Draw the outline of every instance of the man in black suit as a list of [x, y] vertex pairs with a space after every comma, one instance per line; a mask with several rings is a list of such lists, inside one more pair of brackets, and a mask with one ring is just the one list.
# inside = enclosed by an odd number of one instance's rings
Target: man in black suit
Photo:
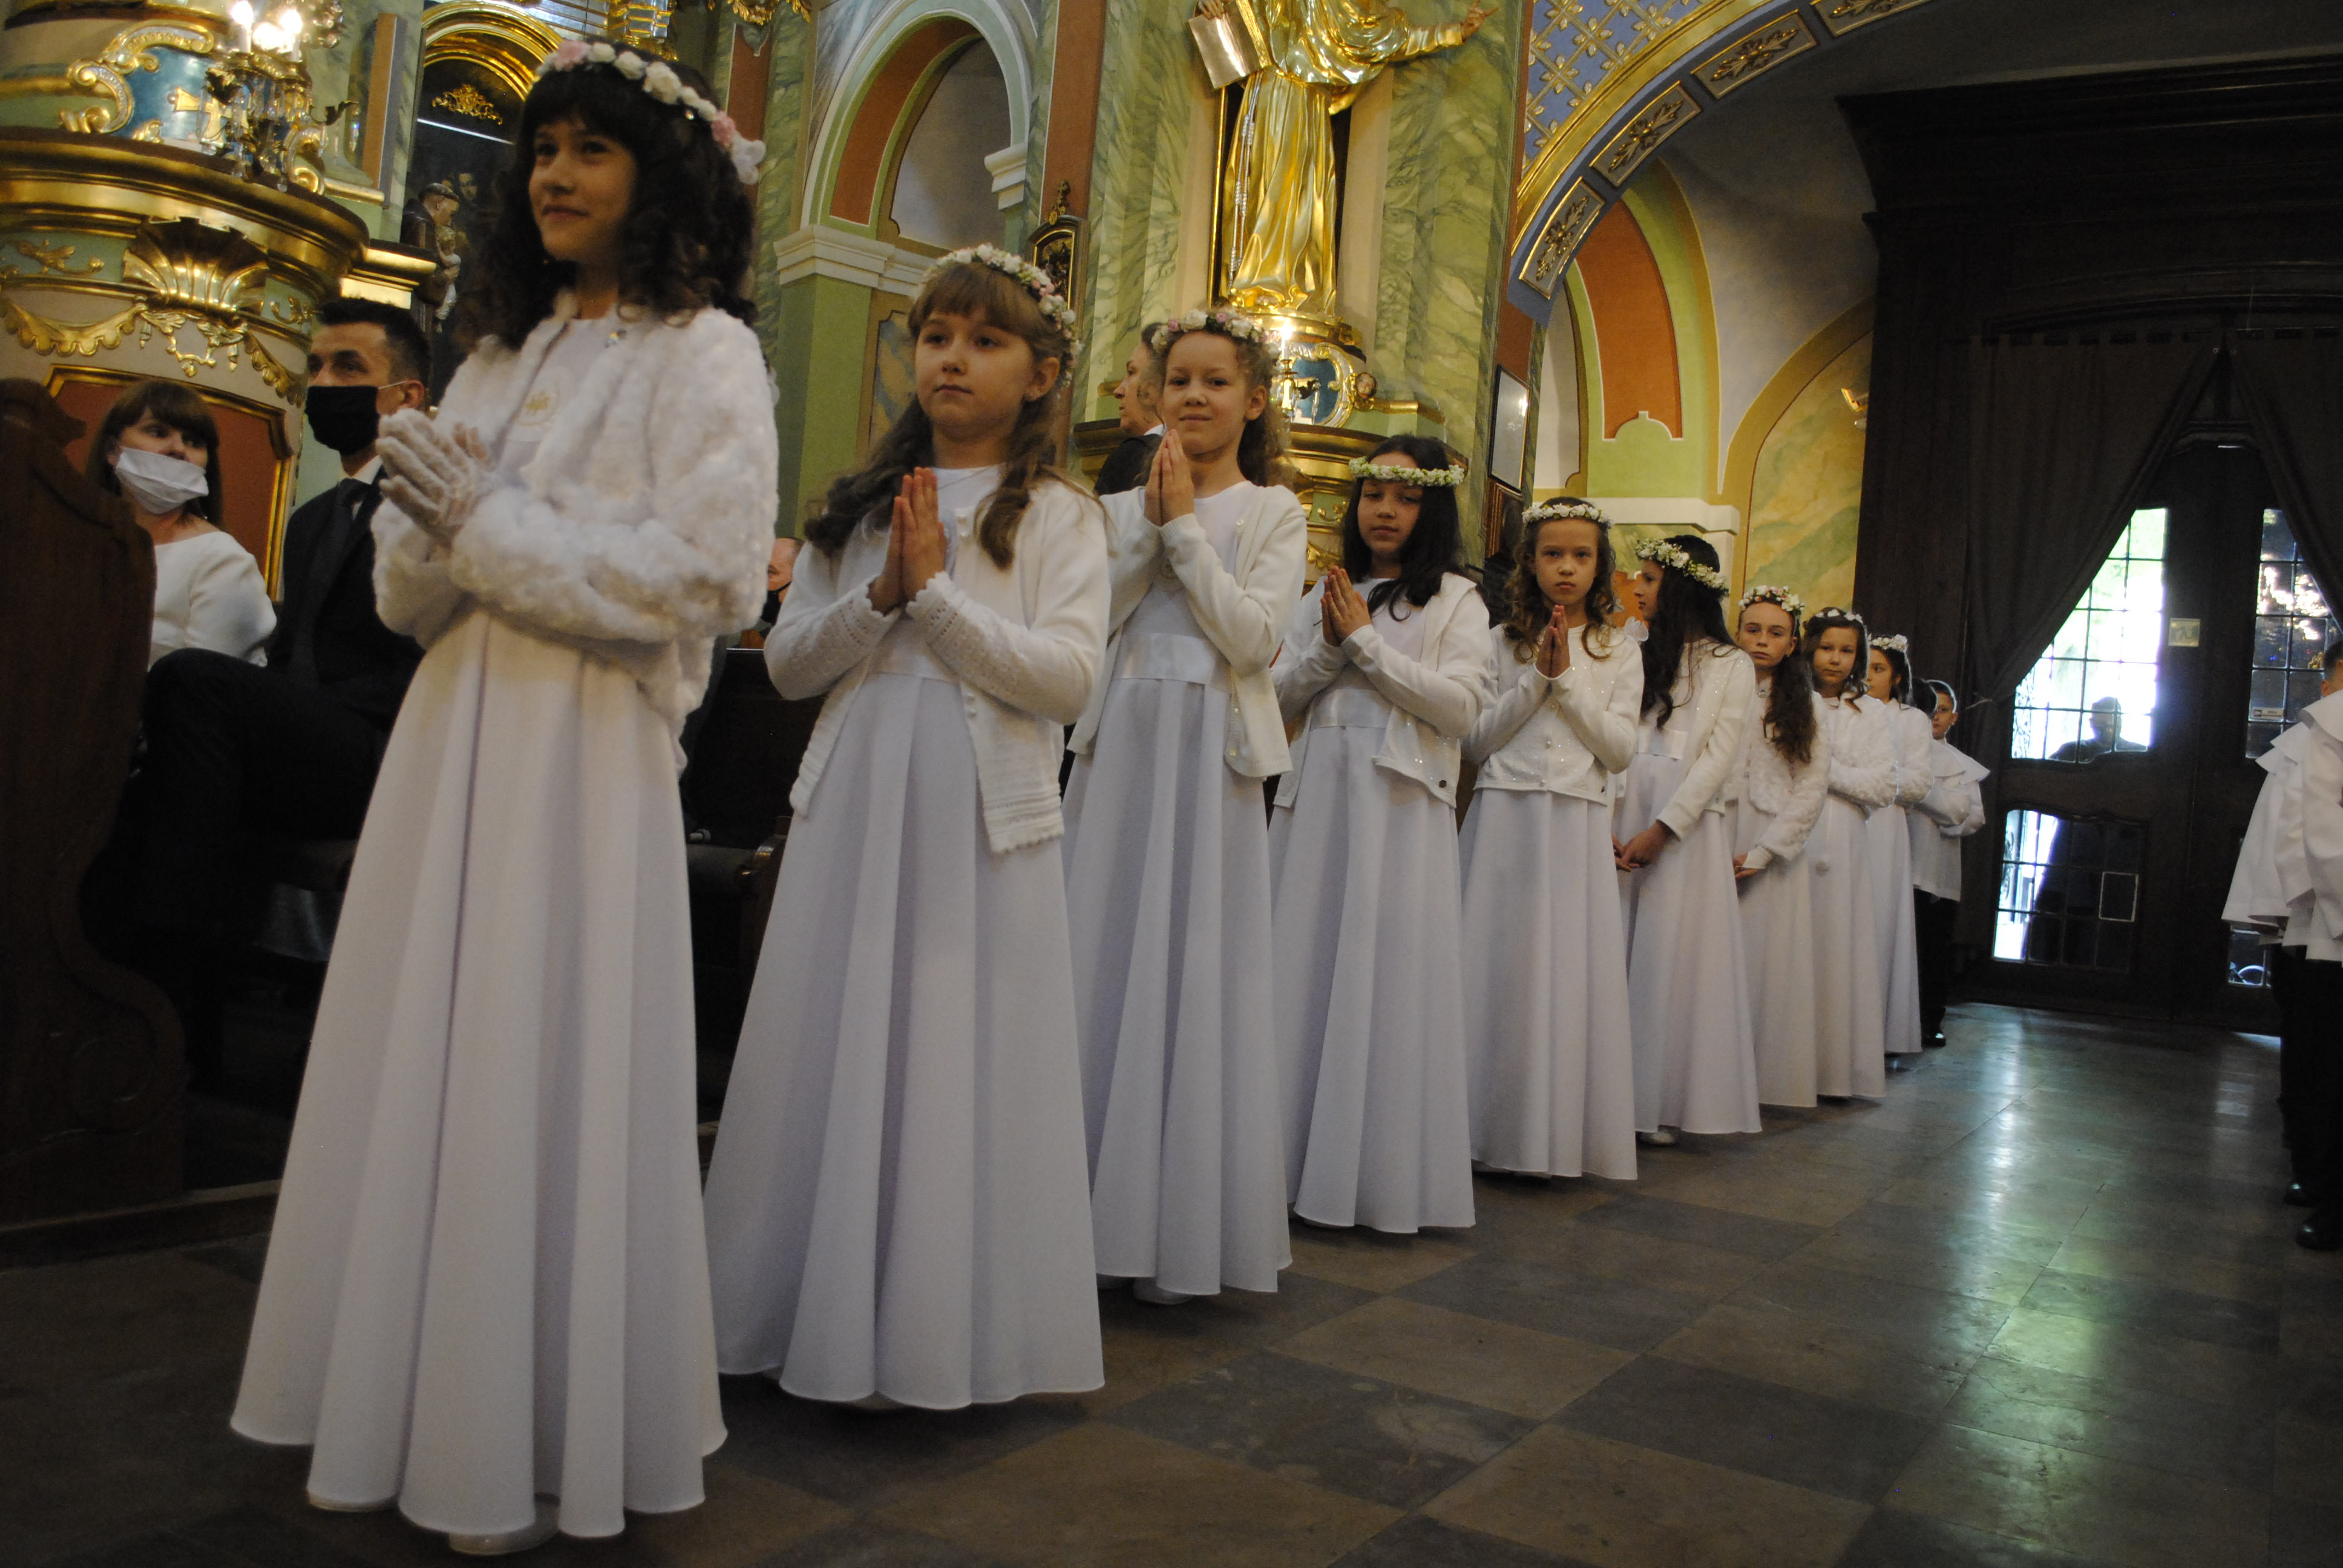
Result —
[[1102, 464], [1094, 489], [1099, 497], [1135, 488], [1144, 484], [1162, 434], [1157, 406], [1160, 387], [1151, 382], [1152, 359], [1150, 352], [1142, 344], [1127, 357], [1125, 377], [1112, 390], [1120, 408], [1119, 421], [1124, 438]]
[[298, 839], [345, 839], [357, 837], [392, 724], [423, 651], [415, 642], [385, 628], [374, 607], [372, 517], [381, 499], [374, 436], [380, 417], [427, 404], [430, 351], [411, 314], [380, 302], [339, 298], [324, 304], [307, 357], [307, 416], [313, 436], [338, 453], [345, 479], [291, 515], [284, 543], [281, 606], [265, 668], [208, 650], [181, 649], [159, 660], [148, 674], [144, 719], [146, 749], [126, 814], [136, 863], [128, 889], [135, 954], [179, 1004], [197, 1072], [216, 1062], [216, 1005], [206, 993], [220, 962], [252, 936], [259, 910], [238, 850], [240, 829]]

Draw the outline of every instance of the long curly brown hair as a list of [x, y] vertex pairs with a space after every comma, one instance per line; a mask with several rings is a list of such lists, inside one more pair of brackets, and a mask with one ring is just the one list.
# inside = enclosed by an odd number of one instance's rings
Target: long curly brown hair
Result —
[[[631, 206], [622, 231], [620, 299], [672, 318], [713, 307], [752, 325], [757, 312], [743, 292], [751, 265], [755, 217], [748, 193], [709, 127], [683, 107], [662, 103], [609, 65], [586, 64], [541, 76], [525, 99], [510, 157], [497, 177], [490, 216], [474, 239], [461, 284], [460, 339], [468, 349], [488, 338], [516, 347], [551, 313], [557, 294], [574, 281], [575, 265], [553, 259], [544, 248], [528, 195], [538, 130], [571, 119], [625, 146], [637, 162]], [[705, 78], [687, 65], [670, 62], [679, 78], [705, 97], [712, 94]]]
[[[1550, 622], [1552, 608], [1536, 579], [1535, 558], [1540, 537], [1545, 528], [1566, 522], [1588, 521], [1596, 528], [1598, 542], [1594, 577], [1584, 600], [1587, 646], [1604, 658], [1623, 635], [1616, 628], [1621, 609], [1614, 585], [1617, 561], [1607, 520], [1572, 518], [1549, 519], [1523, 528], [1506, 588], [1503, 630], [1516, 661], [1527, 663], [1534, 656], [1537, 644]], [[1564, 505], [1584, 505], [1575, 497], [1556, 498]]]
[[[1146, 329], [1142, 338], [1151, 357], [1145, 377], [1161, 402], [1171, 347], [1182, 337], [1196, 332], [1222, 337], [1232, 346], [1248, 387], [1272, 387], [1280, 355], [1273, 343], [1250, 340], [1224, 332], [1209, 321], [1205, 327], [1174, 331], [1174, 322], [1161, 322]], [[1289, 427], [1285, 415], [1272, 397], [1266, 400], [1262, 413], [1248, 421], [1239, 441], [1237, 460], [1240, 471], [1250, 483], [1262, 486], [1290, 484], [1292, 475], [1288, 460]]]
[[[1787, 762], [1800, 768], [1811, 761], [1816, 729], [1813, 673], [1800, 641], [1800, 616], [1787, 605], [1768, 600], [1789, 618], [1793, 648], [1773, 670], [1763, 720], [1765, 737]], [[1743, 615], [1754, 606], [1744, 606]]]
[[[914, 399], [878, 441], [861, 465], [833, 480], [824, 498], [809, 509], [804, 539], [834, 557], [861, 526], [883, 531], [890, 524], [892, 501], [910, 469], [933, 465], [934, 428], [926, 410]], [[909, 331], [915, 343], [931, 316], [945, 314], [981, 319], [1024, 340], [1037, 361], [1055, 358], [1062, 369], [1071, 362], [1071, 336], [1043, 315], [1032, 293], [1000, 271], [975, 262], [960, 262], [944, 266], [922, 286], [909, 314]], [[1062, 373], [1048, 393], [1025, 402], [1010, 434], [1001, 478], [978, 524], [978, 543], [999, 567], [1007, 568], [1013, 559], [1016, 531], [1035, 487], [1046, 479], [1064, 479], [1056, 464], [1055, 413], [1066, 392]]]

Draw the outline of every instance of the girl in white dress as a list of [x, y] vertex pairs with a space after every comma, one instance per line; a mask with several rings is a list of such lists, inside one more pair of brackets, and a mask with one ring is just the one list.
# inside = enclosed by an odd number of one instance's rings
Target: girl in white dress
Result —
[[1625, 951], [1611, 838], [1612, 798], [1635, 749], [1644, 672], [1636, 644], [1619, 628], [1613, 545], [1603, 512], [1568, 496], [1540, 504], [1525, 515], [1504, 624], [1489, 650], [1493, 697], [1464, 745], [1480, 771], [1462, 836], [1465, 1019], [1474, 1158], [1488, 1168], [1533, 1174], [1632, 1180], [1636, 1172], [1634, 1059], [1627, 1007]]
[[793, 699], [827, 694], [791, 794], [796, 811], [727, 1096], [706, 1194], [719, 1363], [727, 1372], [771, 1374], [791, 1394], [829, 1402], [946, 1409], [1102, 1383], [1057, 777], [1066, 725], [1080, 718], [1101, 668], [1109, 600], [1108, 556], [1098, 505], [1050, 466], [1073, 314], [1039, 269], [989, 246], [951, 253], [931, 271], [910, 309], [917, 397], [860, 467], [831, 485], [763, 651], [776, 688]]
[[1946, 1044], [1942, 1030], [1952, 972], [1954, 939], [1962, 889], [1962, 840], [1984, 828], [1985, 813], [1980, 786], [1989, 772], [1946, 739], [1958, 719], [1958, 701], [1950, 685], [1931, 679], [1920, 684], [1931, 700], [1931, 789], [1907, 811], [1912, 841], [1916, 937], [1923, 1041], [1929, 1048]]
[[1908, 809], [1918, 804], [1935, 784], [1930, 717], [1907, 705], [1911, 676], [1905, 638], [1886, 635], [1870, 639], [1865, 681], [1867, 696], [1882, 709], [1882, 720], [1889, 735], [1895, 769], [1894, 798], [1868, 819], [1876, 938], [1881, 949], [1882, 1000], [1885, 1048], [1889, 1054], [1916, 1054], [1923, 1049]]
[[1867, 633], [1860, 617], [1836, 607], [1825, 607], [1805, 620], [1801, 644], [1822, 702], [1830, 790], [1808, 844], [1815, 955], [1815, 1093], [1824, 1098], [1881, 1097], [1886, 1090], [1881, 986], [1867, 818], [1894, 798], [1894, 763], [1880, 707], [1861, 697], [1858, 677], [1867, 652]]
[[1289, 752], [1269, 671], [1286, 616], [1301, 592], [1307, 515], [1292, 491], [1274, 482], [1282, 465], [1283, 418], [1268, 397], [1277, 361], [1274, 339], [1258, 322], [1219, 309], [1161, 324], [1149, 347], [1166, 429], [1144, 487], [1105, 498], [1113, 588], [1106, 670], [1073, 737], [1065, 854], [1091, 1182], [1091, 1222], [1101, 1282], [1130, 1280], [1140, 1300], [1164, 1306], [1228, 1287], [1272, 1292], [1289, 1256], [1283, 1150], [1273, 1044], [1270, 854], [1261, 780], [1286, 770]]
[[1816, 1103], [1818, 1040], [1812, 875], [1805, 854], [1827, 794], [1829, 759], [1825, 724], [1797, 637], [1804, 603], [1785, 588], [1760, 585], [1750, 588], [1740, 600], [1735, 638], [1756, 669], [1756, 689], [1741, 758], [1727, 790], [1735, 799], [1735, 862], [1748, 969], [1750, 1009], [1759, 1099], [1763, 1104], [1811, 1107]]
[[722, 1441], [699, 1206], [689, 922], [676, 779], [681, 722], [706, 688], [711, 639], [754, 617], [774, 509], [777, 451], [762, 357], [743, 297], [754, 223], [738, 165], [754, 162], [699, 85], [632, 55], [573, 44], [552, 55], [523, 106], [503, 209], [476, 241], [466, 300], [480, 346], [455, 376], [435, 420], [406, 411], [384, 423], [376, 584], [384, 623], [427, 647], [390, 739], [359, 846], [317, 1022], [234, 1426], [261, 1441], [315, 1444], [310, 1498], [333, 1510], [388, 1505], [469, 1553], [517, 1550], [551, 1534], [616, 1535], [629, 1512], [679, 1511], [702, 1501], [701, 1457]]
[[126, 496], [138, 526], [153, 539], [156, 581], [148, 668], [168, 653], [186, 648], [206, 649], [256, 664], [266, 663], [265, 646], [276, 625], [276, 614], [257, 564], [239, 542], [216, 526], [221, 505], [217, 420], [198, 394], [180, 382], [154, 379], [133, 383], [110, 406], [90, 442], [85, 474], [103, 489]]
[[1390, 438], [1360, 469], [1342, 524], [1343, 556], [1289, 618], [1272, 676], [1283, 717], [1299, 725], [1271, 827], [1275, 920], [1276, 1018], [1290, 1195], [1296, 1215], [1313, 1224], [1403, 1232], [1473, 1223], [1459, 930], [1461, 912], [1454, 805], [1463, 742], [1485, 706], [1489, 621], [1473, 582], [1451, 569], [1460, 544], [1453, 462], [1441, 442], [1412, 436]]
[[1713, 547], [1694, 534], [1639, 544], [1634, 589], [1648, 628], [1641, 654], [1644, 673], [1638, 745], [1614, 811], [1614, 831], [1626, 936], [1638, 1135], [1654, 1144], [1673, 1144], [1677, 1133], [1760, 1132], [1743, 933], [1735, 885], [1733, 825], [1725, 813], [1725, 789], [1738, 759], [1755, 699], [1755, 667], [1730, 639], [1719, 598], [1728, 589]]

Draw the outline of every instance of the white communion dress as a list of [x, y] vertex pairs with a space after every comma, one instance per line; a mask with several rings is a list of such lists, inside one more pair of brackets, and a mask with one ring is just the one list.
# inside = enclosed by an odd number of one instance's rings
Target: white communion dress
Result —
[[1094, 504], [1052, 480], [1034, 487], [1008, 568], [995, 567], [975, 537], [999, 469], [938, 470], [940, 510], [950, 536], [949, 565], [903, 610], [874, 612], [867, 592], [885, 557], [886, 533], [863, 526], [836, 556], [809, 547], [766, 647], [768, 668], [786, 696], [829, 693], [792, 797], [796, 807], [705, 1193], [719, 1365], [729, 1373], [768, 1373], [798, 1396], [846, 1403], [876, 1395], [933, 1410], [1099, 1387], [1103, 1379], [1092, 1258], [1069, 933], [1055, 785], [1060, 725], [1020, 704], [1048, 700], [1078, 714], [1100, 661], [1107, 608], [1106, 553]]
[[1624, 931], [1612, 845], [1612, 798], [1635, 749], [1642, 686], [1639, 647], [1623, 632], [1573, 630], [1570, 668], [1549, 679], [1501, 633], [1490, 640], [1493, 698], [1466, 741], [1465, 755], [1481, 769], [1462, 835], [1465, 1030], [1474, 1158], [1491, 1168], [1525, 1173], [1633, 1180], [1636, 1173], [1634, 1077]]
[[1875, 938], [1879, 947], [1885, 1048], [1890, 1055], [1922, 1051], [1911, 838], [1907, 809], [1923, 799], [1935, 784], [1932, 729], [1927, 715], [1902, 703], [1868, 699], [1862, 705], [1873, 714], [1871, 721], [1885, 732], [1895, 770], [1893, 798], [1866, 820], [1875, 918]]
[[1271, 824], [1275, 917], [1276, 1017], [1290, 1194], [1296, 1215], [1314, 1223], [1401, 1232], [1473, 1224], [1469, 1108], [1463, 1020], [1460, 877], [1453, 802], [1463, 741], [1483, 707], [1489, 623], [1472, 583], [1452, 573], [1427, 605], [1387, 604], [1339, 647], [1325, 642], [1319, 615], [1322, 585], [1301, 600], [1287, 625], [1275, 682], [1282, 709], [1302, 724]]
[[[678, 662], [755, 611], [774, 501], [774, 434], [760, 402], [730, 418], [730, 395], [763, 396], [756, 339], [733, 318], [705, 311], [684, 326], [568, 322], [566, 305], [522, 347], [478, 354], [457, 375], [438, 419], [477, 429], [500, 456], [500, 474], [444, 546], [387, 504], [377, 513], [377, 588], [386, 623], [427, 644], [383, 759], [357, 851], [314, 1033], [233, 1427], [262, 1442], [314, 1444], [310, 1494], [331, 1507], [397, 1506], [421, 1527], [470, 1536], [524, 1531], [550, 1494], [564, 1534], [611, 1536], [629, 1512], [669, 1513], [702, 1501], [701, 1457], [723, 1442], [700, 1217], [689, 917], [676, 779]], [[714, 413], [650, 416], [693, 404]]]
[[1674, 687], [1674, 707], [1663, 726], [1649, 710], [1641, 719], [1638, 745], [1614, 812], [1614, 834], [1623, 844], [1656, 820], [1666, 822], [1674, 836], [1654, 860], [1635, 871], [1617, 874], [1627, 940], [1630, 1014], [1635, 1050], [1637, 1128], [1647, 1133], [1664, 1128], [1707, 1134], [1760, 1131], [1743, 930], [1733, 872], [1733, 825], [1723, 810], [1723, 792], [1738, 757], [1752, 707], [1755, 669], [1739, 648], [1696, 641], [1684, 648]]
[[1877, 1098], [1885, 1094], [1884, 1019], [1867, 817], [1894, 798], [1894, 767], [1885, 729], [1872, 719], [1879, 706], [1869, 699], [1823, 699], [1824, 733], [1829, 748], [1829, 790], [1808, 844], [1815, 937], [1815, 1091], [1822, 1096]]
[[1079, 735], [1067, 798], [1066, 876], [1091, 1181], [1091, 1221], [1100, 1275], [1145, 1280], [1179, 1295], [1272, 1290], [1291, 1260], [1273, 1029], [1269, 836], [1259, 775], [1241, 770], [1232, 666], [1264, 677], [1302, 576], [1305, 520], [1291, 491], [1241, 483], [1196, 502], [1193, 517], [1160, 527], [1146, 520], [1141, 490], [1106, 498], [1120, 623], [1109, 650], [1109, 681], [1093, 734]]
[[1818, 1029], [1812, 872], [1808, 864], [1813, 832], [1827, 795], [1829, 758], [1826, 725], [1819, 699], [1815, 699], [1814, 737], [1807, 759], [1798, 763], [1785, 756], [1765, 719], [1772, 679], [1761, 674], [1731, 791], [1735, 800], [1735, 851], [1749, 873], [1737, 882], [1748, 976], [1749, 1007], [1760, 1104], [1810, 1107], [1816, 1103]]
[[156, 590], [148, 668], [166, 654], [183, 648], [205, 648], [256, 664], [266, 663], [266, 645], [276, 626], [276, 614], [256, 562], [239, 542], [224, 531], [213, 529], [155, 547]]

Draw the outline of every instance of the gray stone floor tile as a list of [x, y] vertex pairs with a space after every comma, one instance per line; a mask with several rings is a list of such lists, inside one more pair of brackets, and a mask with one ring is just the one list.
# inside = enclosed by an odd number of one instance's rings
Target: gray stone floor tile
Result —
[[1688, 1324], [1706, 1309], [1707, 1302], [1699, 1296], [1570, 1270], [1549, 1261], [1497, 1251], [1478, 1255], [1397, 1293], [1423, 1303], [1631, 1352], [1645, 1351]]
[[718, 1455], [724, 1463], [797, 1487], [850, 1508], [875, 1507], [900, 1491], [960, 1474], [1078, 1424], [1086, 1417], [1078, 1404], [1066, 1398], [1031, 1399], [953, 1412], [864, 1412], [789, 1395], [767, 1378], [722, 1379], [728, 1439]]
[[1630, 1196], [1590, 1211], [1578, 1221], [1583, 1224], [1614, 1226], [1666, 1239], [1760, 1258], [1778, 1259], [1800, 1249], [1822, 1232], [1820, 1227], [1737, 1213], [1657, 1198]]
[[1560, 1557], [1504, 1539], [1415, 1514], [1396, 1523], [1337, 1561], [1332, 1568], [1588, 1568], [1577, 1560]]
[[2114, 1323], [2247, 1351], [2275, 1352], [2278, 1345], [2278, 1312], [2271, 1307], [2173, 1288], [2050, 1270], [2040, 1274], [2021, 1304], [2031, 1310]]
[[1994, 1534], [1942, 1520], [1883, 1507], [1876, 1513], [1838, 1562], [1837, 1568], [2101, 1568], [2100, 1564], [2040, 1544]]

